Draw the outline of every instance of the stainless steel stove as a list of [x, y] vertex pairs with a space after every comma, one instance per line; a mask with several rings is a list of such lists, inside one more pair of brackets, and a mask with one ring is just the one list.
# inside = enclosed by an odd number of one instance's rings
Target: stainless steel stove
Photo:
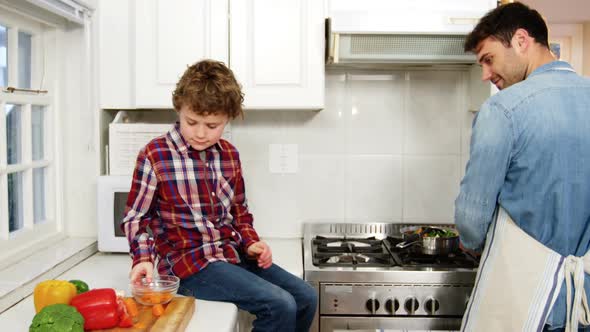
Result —
[[413, 246], [403, 249], [396, 248], [396, 244], [402, 241], [401, 228], [412, 225], [375, 223], [369, 224], [322, 224], [314, 223], [304, 225], [304, 278], [317, 290], [319, 298], [318, 311], [312, 328], [312, 332], [381, 330], [388, 331], [452, 331], [460, 329], [461, 319], [474, 284], [478, 263], [478, 259], [460, 250], [449, 254], [436, 256], [423, 254]]

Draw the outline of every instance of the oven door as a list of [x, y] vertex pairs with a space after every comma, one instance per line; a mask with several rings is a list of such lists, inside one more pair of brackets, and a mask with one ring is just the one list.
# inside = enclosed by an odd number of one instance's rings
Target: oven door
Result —
[[432, 332], [439, 331], [459, 331], [461, 324], [461, 318], [438, 317], [434, 318], [424, 317], [320, 317], [320, 332], [342, 332], [347, 331], [366, 332], [370, 331], [373, 332], [377, 331], [384, 332], [410, 332], [428, 331]]

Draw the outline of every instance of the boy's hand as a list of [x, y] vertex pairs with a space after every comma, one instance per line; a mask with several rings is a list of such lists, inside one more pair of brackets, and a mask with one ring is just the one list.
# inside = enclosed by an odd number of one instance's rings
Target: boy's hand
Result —
[[153, 269], [153, 263], [149, 262], [143, 262], [139, 263], [133, 267], [130, 273], [130, 279], [132, 283], [140, 283], [142, 278], [145, 277], [148, 283], [152, 281]]
[[272, 264], [272, 253], [270, 247], [264, 242], [260, 241], [250, 245], [247, 249], [247, 255], [251, 257], [256, 257], [259, 267], [265, 269], [269, 268]]

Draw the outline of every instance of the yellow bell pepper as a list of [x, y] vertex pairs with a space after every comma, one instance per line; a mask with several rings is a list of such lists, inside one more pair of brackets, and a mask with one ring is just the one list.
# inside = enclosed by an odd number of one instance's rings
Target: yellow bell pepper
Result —
[[34, 301], [35, 309], [37, 313], [41, 311], [41, 309], [48, 305], [59, 303], [65, 304], [69, 304], [71, 299], [77, 294], [76, 286], [67, 281], [61, 280], [48, 280], [38, 283], [34, 290]]

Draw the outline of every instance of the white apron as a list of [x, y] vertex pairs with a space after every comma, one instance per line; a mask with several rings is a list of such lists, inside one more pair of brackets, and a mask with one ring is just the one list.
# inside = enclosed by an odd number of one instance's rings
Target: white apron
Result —
[[[566, 332], [578, 331], [578, 323], [590, 325], [590, 313], [584, 288], [584, 272], [590, 273], [590, 254], [580, 257], [570, 256], [564, 257], [537, 241], [517, 226], [504, 209], [498, 207], [494, 220], [489, 229], [476, 280], [462, 323], [461, 331], [476, 332], [520, 331], [542, 331], [548, 316], [555, 302], [564, 281], [567, 289], [567, 305]], [[572, 300], [572, 282], [574, 295]]]

